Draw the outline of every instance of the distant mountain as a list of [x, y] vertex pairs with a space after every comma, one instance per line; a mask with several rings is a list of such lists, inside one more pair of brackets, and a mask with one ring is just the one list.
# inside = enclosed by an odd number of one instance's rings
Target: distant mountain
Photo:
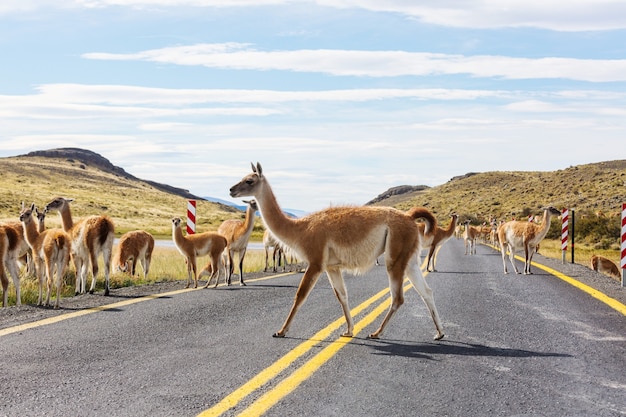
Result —
[[204, 196], [206, 197], [200, 197], [208, 201], [228, 206], [233, 207], [241, 211], [245, 211], [247, 209], [247, 205], [240, 205], [233, 202], [217, 198], [212, 197], [208, 197]]
[[[211, 197], [201, 197], [204, 199], [211, 202], [217, 203], [236, 208], [241, 211], [247, 211], [247, 205], [239, 205], [233, 202], [217, 198]], [[288, 216], [296, 218], [301, 217], [309, 213], [303, 210], [291, 209], [282, 209]]]

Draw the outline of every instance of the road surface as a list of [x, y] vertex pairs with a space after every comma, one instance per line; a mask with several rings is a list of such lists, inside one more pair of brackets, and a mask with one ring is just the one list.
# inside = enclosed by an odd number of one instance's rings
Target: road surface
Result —
[[66, 308], [49, 320], [0, 328], [0, 416], [193, 416], [197, 415], [340, 416], [626, 416], [626, 311], [623, 302], [602, 300], [535, 266], [533, 276], [503, 275], [500, 253], [479, 244], [477, 256], [464, 256], [463, 241], [452, 239], [440, 251], [436, 271], [425, 278], [433, 290], [446, 335], [442, 341], [434, 341], [435, 329], [421, 298], [408, 286], [405, 303], [393, 318], [379, 341], [365, 338], [378, 327], [388, 301], [387, 280], [384, 266], [375, 266], [366, 276], [345, 276], [358, 334], [350, 339], [338, 336], [346, 328], [341, 309], [325, 277], [321, 277], [284, 339], [271, 338], [287, 316], [301, 273], [283, 274], [247, 280], [248, 287], [230, 286], [213, 289], [179, 290], [141, 298], [111, 298], [116, 304], [89, 310]]

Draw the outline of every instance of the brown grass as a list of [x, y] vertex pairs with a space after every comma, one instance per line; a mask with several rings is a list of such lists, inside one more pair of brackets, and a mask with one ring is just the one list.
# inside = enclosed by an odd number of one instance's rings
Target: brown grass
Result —
[[607, 216], [615, 216], [620, 214], [622, 204], [626, 198], [624, 190], [626, 185], [626, 160], [582, 165], [551, 172], [523, 172], [519, 171], [470, 174], [452, 179], [447, 183], [421, 191], [397, 195], [374, 203], [378, 205], [388, 205], [403, 209], [417, 205], [427, 207], [435, 213], [440, 221], [447, 221], [451, 213], [455, 212], [464, 218], [459, 218], [460, 222], [468, 218], [483, 221], [491, 217], [509, 219], [513, 216], [522, 217], [528, 213], [539, 214], [542, 207], [551, 205], [557, 208], [575, 208], [580, 215], [601, 212]]
[[[110, 288], [113, 289], [137, 285], [151, 284], [158, 282], [181, 281], [181, 288], [185, 286], [187, 274], [186, 266], [183, 256], [174, 248], [156, 246], [154, 250], [149, 275], [144, 280], [142, 267], [138, 264], [136, 277], [132, 277], [127, 273], [112, 271], [110, 279]], [[23, 277], [20, 286], [23, 304], [36, 304], [38, 296], [38, 281], [33, 277]], [[244, 265], [244, 273], [262, 271], [265, 265], [264, 250], [249, 250], [246, 254]], [[75, 273], [72, 266], [66, 274], [62, 291], [62, 297], [72, 297], [75, 293]], [[9, 286], [9, 305], [15, 305], [15, 291], [12, 281]], [[96, 291], [102, 291], [104, 287], [104, 279], [101, 272], [97, 280]], [[208, 261], [208, 257], [203, 257], [198, 259], [198, 269], [203, 268]], [[223, 274], [220, 278], [220, 284], [224, 282]], [[92, 285], [90, 276], [87, 285]], [[102, 260], [100, 259], [100, 270], [102, 271]], [[52, 300], [54, 300], [55, 290], [53, 290]]]

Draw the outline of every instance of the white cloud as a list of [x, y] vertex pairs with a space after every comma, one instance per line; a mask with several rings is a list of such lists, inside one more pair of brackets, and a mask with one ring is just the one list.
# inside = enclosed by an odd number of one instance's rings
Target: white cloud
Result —
[[[25, 103], [45, 103], [49, 105], [60, 102], [81, 103], [97, 103], [120, 106], [127, 105], [176, 106], [207, 103], [279, 103], [301, 101], [305, 102], [314, 101], [359, 102], [401, 98], [425, 100], [433, 99], [440, 100], [472, 100], [482, 98], [509, 97], [511, 92], [502, 91], [463, 89], [389, 89], [373, 88], [312, 91], [302, 90], [296, 91], [229, 89], [175, 89], [118, 85], [52, 84], [35, 87], [39, 94], [35, 96], [26, 96], [18, 99]], [[0, 96], [0, 104], [15, 105], [15, 96]]]
[[482, 55], [474, 56], [398, 51], [332, 50], [325, 49], [284, 51], [259, 51], [245, 44], [197, 44], [148, 50], [130, 54], [96, 53], [82, 54], [86, 59], [145, 61], [182, 65], [203, 66], [222, 69], [251, 70], [276, 70], [302, 72], [315, 72], [341, 76], [382, 77], [451, 75], [465, 74], [474, 77], [516, 79], [566, 79], [595, 82], [626, 81], [626, 59], [584, 59], [553, 57], [537, 58], [522, 58], [502, 56]]
[[97, 9], [115, 6], [136, 9], [199, 7], [205, 8], [215, 7], [224, 8], [277, 6], [283, 9], [293, 5], [301, 6], [305, 5], [347, 9], [361, 9], [383, 13], [395, 13], [430, 24], [451, 27], [488, 29], [512, 27], [529, 27], [547, 29], [557, 31], [606, 31], [626, 28], [626, 2], [619, 0], [478, 0], [466, 1], [450, 0], [428, 1], [394, 0], [201, 0], [70, 0], [66, 1], [46, 0], [3, 0], [0, 4], [0, 14], [35, 11], [48, 8], [74, 9], [79, 8]]
[[548, 29], [558, 31], [581, 31], [622, 29], [626, 27], [626, 3], [621, 0], [552, 0], [548, 1], [532, 0], [477, 0], [467, 1], [449, 0], [427, 1], [394, 0], [317, 0], [318, 4], [334, 7], [359, 8], [380, 12], [395, 12], [418, 19], [422, 22], [451, 27], [488, 29], [510, 27], [531, 27]]

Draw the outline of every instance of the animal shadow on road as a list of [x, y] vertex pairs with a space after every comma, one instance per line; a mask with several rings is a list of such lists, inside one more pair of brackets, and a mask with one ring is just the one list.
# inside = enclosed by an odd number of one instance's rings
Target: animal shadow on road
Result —
[[479, 357], [505, 357], [518, 358], [541, 357], [571, 357], [571, 355], [551, 352], [542, 352], [519, 349], [494, 347], [480, 344], [460, 342], [447, 340], [434, 343], [415, 343], [404, 341], [382, 340], [377, 340], [375, 344], [369, 345], [376, 351], [372, 354], [379, 355], [386, 355], [435, 360], [438, 355], [476, 356]]

